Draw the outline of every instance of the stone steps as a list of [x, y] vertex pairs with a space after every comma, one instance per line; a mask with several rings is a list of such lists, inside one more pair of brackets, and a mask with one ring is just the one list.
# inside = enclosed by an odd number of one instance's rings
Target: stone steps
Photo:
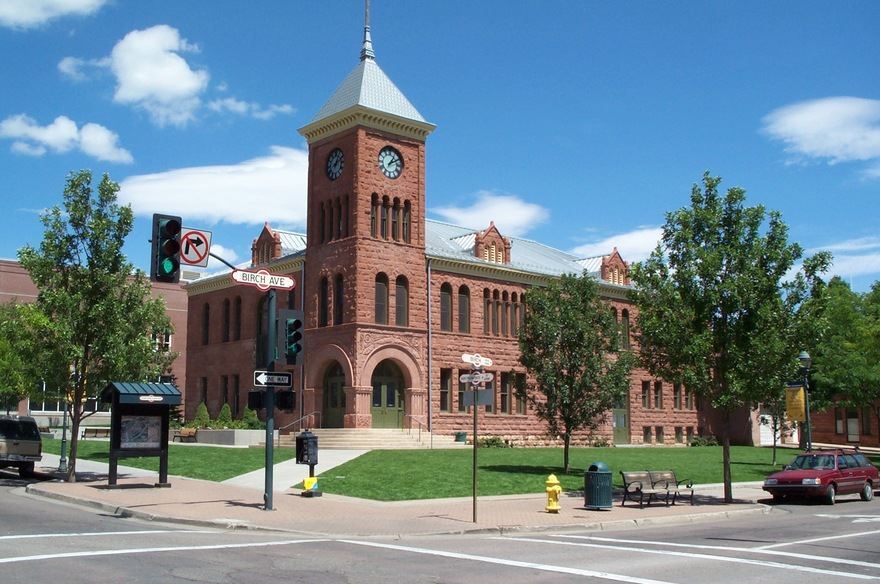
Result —
[[[455, 442], [453, 437], [436, 435], [432, 438], [430, 433], [422, 431], [420, 436], [417, 430], [388, 429], [320, 428], [311, 430], [318, 438], [319, 449], [346, 449], [359, 450], [392, 449], [462, 448], [468, 446], [464, 443]], [[295, 447], [295, 434], [282, 434], [279, 439], [279, 445], [283, 447]]]

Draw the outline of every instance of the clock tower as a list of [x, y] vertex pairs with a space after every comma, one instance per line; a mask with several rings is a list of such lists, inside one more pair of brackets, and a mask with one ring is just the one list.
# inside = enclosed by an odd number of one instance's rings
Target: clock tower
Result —
[[309, 143], [307, 243], [303, 284], [303, 299], [307, 325], [306, 348], [305, 411], [321, 411], [321, 427], [409, 427], [408, 418], [421, 417], [426, 410], [427, 284], [425, 249], [425, 140], [435, 126], [427, 122], [377, 64], [371, 40], [368, 3], [360, 61], [309, 123], [298, 131]]

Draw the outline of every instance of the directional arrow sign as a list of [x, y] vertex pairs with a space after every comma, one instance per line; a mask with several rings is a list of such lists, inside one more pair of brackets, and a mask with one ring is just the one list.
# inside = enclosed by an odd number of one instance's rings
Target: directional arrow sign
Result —
[[462, 354], [461, 358], [463, 362], [469, 363], [477, 367], [491, 366], [493, 362], [490, 358], [484, 357], [478, 354]]
[[212, 233], [209, 231], [184, 227], [181, 233], [181, 247], [180, 262], [183, 264], [203, 267], [207, 266], [212, 237]]
[[292, 387], [292, 373], [282, 372], [278, 373], [274, 372], [260, 371], [259, 370], [254, 372], [254, 385], [258, 387], [274, 386], [277, 387]]
[[296, 286], [293, 278], [281, 275], [271, 274], [264, 269], [256, 271], [236, 270], [232, 272], [232, 276], [235, 281], [241, 283], [258, 287], [261, 290], [267, 290], [271, 288], [292, 289]]

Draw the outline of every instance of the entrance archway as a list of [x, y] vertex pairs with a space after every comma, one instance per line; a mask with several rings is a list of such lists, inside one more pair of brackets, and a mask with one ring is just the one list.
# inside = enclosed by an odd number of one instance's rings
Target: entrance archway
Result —
[[405, 415], [404, 398], [404, 378], [399, 368], [393, 361], [386, 359], [379, 363], [371, 376], [372, 395], [371, 404], [372, 428], [403, 428]]
[[345, 384], [345, 376], [341, 366], [337, 361], [327, 368], [322, 386], [323, 390], [322, 417], [322, 427], [329, 428], [341, 428], [344, 424], [344, 417], [346, 406], [346, 400], [343, 388]]

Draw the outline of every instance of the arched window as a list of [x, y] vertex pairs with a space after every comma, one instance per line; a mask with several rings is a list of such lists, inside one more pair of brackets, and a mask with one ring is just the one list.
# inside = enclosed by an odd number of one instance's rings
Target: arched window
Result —
[[371, 237], [377, 237], [378, 233], [378, 206], [379, 208], [378, 195], [375, 193], [373, 193], [371, 202], [370, 217], [370, 231]]
[[375, 283], [375, 322], [378, 324], [388, 324], [388, 277], [384, 273], [380, 273], [376, 276]]
[[343, 236], [343, 204], [341, 198], [337, 198], [336, 205], [336, 223], [335, 238], [340, 240]]
[[342, 217], [343, 227], [342, 231], [343, 237], [349, 237], [349, 195], [346, 195], [343, 200]]
[[324, 244], [326, 235], [325, 231], [326, 223], [326, 215], [325, 204], [321, 202], [320, 209], [319, 236], [319, 242]]
[[336, 325], [342, 324], [343, 320], [344, 298], [344, 286], [342, 274], [337, 274], [335, 278], [334, 287], [334, 297], [333, 320], [333, 324]]
[[209, 339], [210, 316], [210, 306], [207, 302], [203, 305], [202, 318], [202, 345], [208, 345], [210, 338]]
[[511, 294], [511, 318], [510, 325], [511, 335], [515, 337], [518, 336], [519, 328], [518, 314], [520, 309], [518, 301], [518, 296], [515, 292]]
[[629, 313], [627, 309], [622, 310], [621, 334], [622, 348], [628, 351], [631, 347], [630, 338], [630, 326]]
[[458, 293], [458, 330], [462, 333], [470, 333], [470, 293], [467, 286], [460, 286]]
[[452, 331], [452, 288], [450, 284], [445, 283], [441, 286], [440, 293], [440, 327], [442, 331]]
[[326, 276], [320, 280], [319, 291], [319, 313], [318, 326], [323, 327], [328, 325], [329, 301], [329, 284]]
[[390, 208], [389, 200], [387, 196], [383, 198], [381, 212], [380, 230], [382, 239], [388, 239], [389, 235], [389, 218], [388, 216]]
[[223, 327], [222, 336], [223, 342], [228, 342], [230, 339], [230, 327], [231, 307], [229, 299], [224, 299], [223, 304], [223, 313], [222, 317], [223, 321]]
[[399, 199], [395, 198], [393, 202], [392, 215], [391, 222], [392, 220], [392, 227], [391, 231], [393, 240], [397, 242], [400, 238], [400, 211], [401, 211]]
[[403, 238], [404, 242], [409, 243], [411, 242], [411, 205], [409, 201], [405, 201], [403, 208], [403, 217], [402, 221], [403, 233]]
[[502, 297], [502, 306], [501, 329], [501, 333], [504, 337], [509, 335], [509, 318], [510, 308], [509, 295], [505, 290]]
[[614, 336], [612, 339], [612, 348], [616, 351], [619, 347], [619, 341], [620, 331], [618, 317], [617, 309], [612, 306], [610, 310], [614, 325]]
[[483, 298], [484, 298], [483, 329], [484, 334], [489, 334], [491, 329], [491, 309], [492, 305], [491, 302], [490, 293], [488, 289], [484, 289]]
[[396, 280], [395, 291], [395, 306], [396, 312], [395, 325], [404, 327], [408, 325], [408, 280], [403, 276], [398, 276]]
[[493, 293], [492, 324], [492, 334], [498, 337], [500, 330], [499, 326], [501, 306], [500, 294], [498, 290], [494, 290]]
[[241, 315], [242, 305], [241, 296], [235, 298], [233, 317], [232, 340], [237, 341], [241, 339]]

